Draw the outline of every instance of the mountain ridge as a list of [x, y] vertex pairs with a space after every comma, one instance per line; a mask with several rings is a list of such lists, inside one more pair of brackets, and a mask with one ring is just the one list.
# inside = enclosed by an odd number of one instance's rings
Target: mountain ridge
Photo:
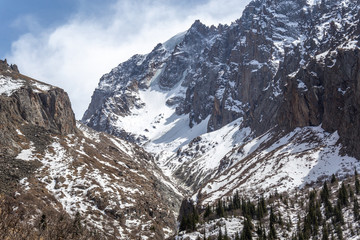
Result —
[[[89, 126], [127, 139], [143, 146], [155, 155], [160, 166], [171, 176], [196, 191], [212, 179], [216, 180], [225, 170], [230, 171], [238, 160], [228, 160], [234, 151], [241, 151], [240, 146], [271, 132], [272, 139], [267, 144], [274, 144], [287, 134], [297, 134], [298, 128], [317, 127], [330, 134], [336, 133], [339, 137], [335, 145], [341, 146], [338, 157], [349, 155], [359, 158], [357, 117], [358, 99], [355, 93], [359, 72], [357, 53], [359, 48], [359, 1], [330, 1], [326, 2], [296, 1], [279, 1], [275, 2], [258, 0], [250, 3], [245, 9], [241, 18], [231, 24], [207, 27], [197, 20], [183, 35], [178, 35], [178, 44], [172, 43], [172, 50], [159, 43], [151, 53], [142, 56], [136, 55], [128, 61], [121, 64], [102, 77], [89, 108], [93, 114], [85, 114], [83, 120]], [[98, 104], [98, 95], [103, 96], [104, 104], [96, 109], [91, 104]], [[224, 138], [215, 142], [216, 133]], [[303, 152], [315, 161], [319, 161], [309, 153]], [[253, 152], [262, 152], [260, 145]], [[341, 120], [337, 108], [345, 118]], [[338, 166], [339, 175], [343, 170]], [[354, 132], [347, 126], [353, 126]], [[315, 142], [313, 152], [317, 149]], [[317, 139], [315, 131], [313, 137]]]
[[[163, 239], [174, 234], [176, 223], [176, 212], [180, 205], [182, 191], [174, 187], [170, 181], [155, 164], [154, 158], [140, 147], [104, 133], [99, 133], [76, 121], [68, 95], [61, 89], [38, 81], [20, 74], [17, 69], [8, 65], [6, 61], [1, 61], [0, 66], [0, 117], [1, 121], [0, 162], [2, 169], [0, 176], [0, 207], [6, 210], [9, 206], [13, 210], [0, 221], [0, 227], [7, 226], [0, 233], [3, 238], [24, 239], [23, 233], [30, 239], [42, 238], [47, 239], [110, 239], [148, 237], [152, 239]], [[11, 229], [22, 229], [22, 231], [11, 231]]]

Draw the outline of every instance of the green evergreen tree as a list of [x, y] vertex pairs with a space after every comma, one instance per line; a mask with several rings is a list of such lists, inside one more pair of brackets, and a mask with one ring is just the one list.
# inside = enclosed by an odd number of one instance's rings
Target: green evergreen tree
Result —
[[333, 175], [332, 173], [331, 182], [333, 184], [337, 182], [337, 179], [334, 173]]
[[275, 228], [275, 224], [277, 220], [275, 214], [274, 214], [272, 206], [271, 205], [270, 212], [270, 217], [269, 230], [268, 239], [276, 239], [277, 237], [276, 229]]
[[358, 196], [360, 193], [360, 184], [357, 174], [355, 176], [355, 192]]
[[250, 216], [252, 218], [254, 218], [256, 214], [256, 208], [254, 204], [248, 200], [246, 204], [247, 204], [247, 212], [248, 210], [247, 215]]
[[216, 206], [216, 215], [221, 218], [222, 217], [226, 216], [225, 215], [224, 206], [223, 206], [224, 204], [222, 200], [220, 199], [219, 199]]
[[318, 234], [319, 226], [321, 222], [322, 218], [320, 207], [320, 205], [316, 200], [316, 193], [317, 192], [313, 191], [309, 193], [309, 198], [308, 211], [306, 216], [304, 219], [304, 223], [303, 232], [304, 238], [308, 239], [312, 234], [312, 236], [316, 236]]
[[241, 203], [239, 195], [239, 193], [240, 192], [236, 191], [233, 197], [233, 205], [234, 209], [240, 209], [241, 207]]
[[219, 229], [218, 236], [218, 240], [223, 240], [223, 237], [221, 227]]
[[179, 229], [180, 232], [186, 230], [188, 225], [188, 221], [187, 217], [183, 216], [181, 219]]
[[347, 206], [348, 202], [348, 193], [346, 188], [344, 184], [345, 183], [342, 183], [340, 188], [338, 192], [338, 199], [340, 203], [340, 206]]
[[354, 192], [352, 186], [351, 188], [350, 184], [348, 184], [348, 188], [347, 186], [349, 192], [349, 196], [352, 201], [354, 197]]
[[298, 240], [305, 240], [303, 233], [299, 232], [298, 235]]
[[325, 202], [325, 215], [328, 220], [333, 214], [334, 212], [334, 209], [329, 199]]
[[344, 224], [344, 220], [341, 207], [339, 201], [338, 203], [334, 209], [334, 223], [337, 223]]
[[328, 226], [327, 228], [326, 224], [323, 225], [322, 234], [322, 240], [329, 240], [329, 235]]
[[42, 214], [41, 217], [39, 225], [39, 228], [41, 232], [45, 230], [47, 227], [47, 218], [45, 214]]
[[256, 211], [256, 216], [258, 220], [260, 220], [264, 217], [265, 213], [265, 209], [264, 209], [262, 204], [260, 200], [258, 200]]
[[324, 203], [328, 201], [329, 199], [329, 190], [327, 185], [327, 181], [325, 181], [322, 189], [320, 194], [322, 202], [324, 202]]
[[204, 214], [204, 218], [208, 218], [212, 213], [211, 208], [209, 205], [209, 203], [207, 206]]
[[337, 225], [335, 231], [336, 229], [336, 235], [337, 233], [338, 240], [343, 240], [343, 233], [340, 225]]
[[189, 230], [194, 231], [196, 230], [196, 225], [199, 221], [199, 216], [196, 208], [192, 201], [190, 203], [191, 205], [189, 211], [185, 213], [184, 214], [181, 218], [179, 229], [179, 231]]
[[356, 196], [354, 199], [353, 209], [354, 219], [355, 221], [359, 220], [359, 206]]
[[247, 217], [244, 221], [243, 231], [242, 232], [240, 238], [242, 240], [251, 240], [252, 238], [252, 233], [253, 225], [252, 225], [250, 217]]

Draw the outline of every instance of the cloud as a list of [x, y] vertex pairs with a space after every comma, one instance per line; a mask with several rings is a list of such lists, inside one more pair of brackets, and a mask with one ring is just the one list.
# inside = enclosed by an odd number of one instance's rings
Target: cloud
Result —
[[112, 2], [107, 2], [107, 6], [99, 5], [98, 11], [86, 9], [86, 4], [73, 16], [61, 25], [50, 29], [44, 29], [36, 27], [37, 31], [27, 33], [21, 36], [12, 46], [11, 53], [7, 57], [10, 62], [17, 64], [23, 73], [40, 80], [60, 87], [66, 90], [70, 97], [77, 119], [81, 118], [89, 103], [92, 94], [101, 76], [136, 53], [148, 53], [160, 42], [164, 42], [175, 34], [187, 30], [195, 20], [199, 19], [206, 24], [230, 23], [240, 17], [244, 7], [250, 0], [241, 1], [237, 0], [183, 1], [178, 2], [166, 0], [141, 1], [137, 0], [119, 0]]

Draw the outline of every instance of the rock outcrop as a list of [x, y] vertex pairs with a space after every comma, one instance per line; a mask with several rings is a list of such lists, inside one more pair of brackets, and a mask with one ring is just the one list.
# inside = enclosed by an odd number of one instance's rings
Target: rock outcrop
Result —
[[333, 132], [338, 131], [342, 142], [345, 147], [344, 152], [360, 158], [360, 150], [358, 145], [360, 133], [360, 128], [359, 123], [360, 117], [359, 113], [360, 101], [358, 90], [360, 82], [360, 53], [359, 46], [353, 44], [351, 49], [345, 45], [338, 47], [326, 55], [322, 61], [312, 60], [306, 67], [302, 69], [295, 75], [288, 79], [285, 89], [285, 100], [282, 109], [282, 115], [279, 115], [279, 123], [284, 124], [287, 128], [292, 129], [296, 127], [313, 126], [317, 126], [321, 124], [324, 129], [329, 132]]
[[[174, 213], [180, 206], [181, 194], [155, 164], [153, 156], [140, 147], [106, 134], [97, 132], [76, 122], [68, 96], [62, 89], [43, 83], [20, 74], [14, 66], [10, 66], [3, 60], [0, 64], [0, 145], [0, 195], [4, 194], [13, 201], [14, 215], [29, 219], [39, 219], [48, 212], [67, 215], [60, 219], [77, 219], [78, 223], [97, 232], [102, 239], [135, 239], [146, 236], [152, 239], [163, 239], [173, 234], [176, 227], [176, 218]], [[46, 238], [45, 231], [37, 226], [37, 221], [30, 221], [25, 229], [31, 229], [29, 234]], [[21, 204], [22, 208], [15, 208], [15, 204]], [[58, 234], [67, 235], [60, 229]], [[13, 221], [21, 222], [20, 218]]]

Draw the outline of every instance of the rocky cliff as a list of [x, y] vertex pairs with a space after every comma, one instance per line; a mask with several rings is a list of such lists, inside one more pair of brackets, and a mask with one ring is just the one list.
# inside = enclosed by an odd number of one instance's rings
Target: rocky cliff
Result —
[[[55, 239], [59, 237], [69, 239], [76, 235], [76, 239], [133, 239], [146, 236], [152, 239], [162, 239], [173, 234], [176, 224], [175, 212], [180, 205], [181, 194], [155, 164], [153, 157], [141, 148], [135, 145], [106, 134], [96, 132], [76, 122], [68, 96], [62, 89], [43, 83], [20, 74], [14, 65], [10, 66], [4, 61], [0, 61], [0, 119], [1, 123], [0, 156], [0, 204], [6, 198], [13, 210], [10, 215], [5, 215], [0, 222], [0, 228], [12, 229], [17, 223], [29, 238]], [[21, 232], [6, 230], [9, 235], [5, 235], [5, 229], [0, 236], [6, 238], [23, 239]], [[77, 224], [75, 228], [65, 227], [73, 221]], [[38, 226], [39, 221], [44, 225]]]
[[[245, 9], [241, 17], [230, 25], [206, 26], [197, 20], [188, 30], [157, 46], [148, 55], [136, 55], [102, 77], [83, 120], [90, 127], [126, 138], [144, 146], [147, 150], [156, 154], [159, 163], [181, 182], [196, 189], [238, 162], [230, 158], [236, 151], [250, 153], [240, 147], [271, 132], [273, 137], [265, 145], [269, 147], [287, 134], [297, 134], [297, 128], [321, 126], [325, 132], [339, 135], [338, 144], [341, 144], [341, 154], [347, 154], [359, 158], [360, 154], [357, 144], [358, 138], [358, 106], [357, 89], [359, 78], [358, 52], [359, 48], [359, 1], [275, 1], [257, 0], [250, 3]], [[218, 140], [217, 135], [223, 136]]]
[[47, 131], [63, 135], [76, 133], [76, 123], [74, 114], [71, 108], [71, 104], [67, 94], [62, 89], [51, 86], [20, 74], [17, 69], [16, 65], [9, 66], [6, 61], [0, 61], [0, 71], [1, 77], [0, 82], [1, 92], [0, 99], [1, 103], [0, 106], [1, 134], [1, 154], [16, 155], [21, 148], [13, 139], [17, 136], [16, 129], [19, 129], [25, 125], [28, 126], [40, 127]]

